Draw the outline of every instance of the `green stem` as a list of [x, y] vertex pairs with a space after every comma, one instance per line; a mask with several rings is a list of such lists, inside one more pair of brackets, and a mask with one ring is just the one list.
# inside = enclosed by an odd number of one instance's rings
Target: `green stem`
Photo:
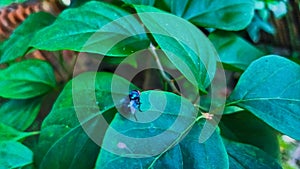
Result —
[[151, 43], [150, 42], [150, 46], [149, 50], [152, 54], [153, 55], [158, 66], [160, 72], [163, 78], [170, 86], [174, 93], [176, 93], [180, 95], [181, 95], [181, 94], [177, 88], [176, 87], [174, 81], [174, 79], [170, 79], [166, 73], [165, 72], [159, 58], [157, 53], [156, 50], [155, 46]]
[[152, 162], [148, 168], [149, 169], [153, 168], [154, 164], [156, 163], [158, 159], [177, 144], [183, 137], [184, 136], [185, 136], [188, 131], [189, 133], [189, 130], [193, 127], [195, 123], [199, 121], [200, 119], [205, 118], [205, 117], [201, 115], [202, 116], [198, 116], [193, 122], [193, 123], [190, 124], [179, 136], [180, 137], [178, 137], [161, 153], [156, 157], [155, 158]]
[[195, 107], [201, 111], [202, 112], [208, 112], [207, 108], [204, 107], [200, 105], [196, 104], [194, 104], [194, 108]]

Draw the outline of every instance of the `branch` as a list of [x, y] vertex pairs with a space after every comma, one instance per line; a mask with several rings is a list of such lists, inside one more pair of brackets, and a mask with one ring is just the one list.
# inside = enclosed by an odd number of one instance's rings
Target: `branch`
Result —
[[160, 73], [165, 81], [169, 84], [173, 92], [177, 94], [181, 95], [181, 94], [175, 85], [174, 80], [169, 78], [169, 77], [165, 72], [162, 65], [156, 52], [156, 48], [154, 47], [152, 43], [150, 43], [150, 47], [149, 49], [152, 54], [154, 57], [159, 69]]

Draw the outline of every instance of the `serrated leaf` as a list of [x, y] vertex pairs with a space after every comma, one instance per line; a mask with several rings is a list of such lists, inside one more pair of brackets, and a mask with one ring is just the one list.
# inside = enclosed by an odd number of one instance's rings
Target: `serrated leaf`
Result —
[[[161, 11], [153, 7], [137, 5], [135, 5], [135, 8], [138, 12], [138, 14], [141, 19], [143, 23], [149, 30], [160, 47], [166, 54], [169, 59], [186, 78], [193, 84], [198, 87], [201, 91], [206, 92], [205, 88], [209, 86], [214, 76], [216, 69], [216, 62], [217, 54], [213, 46], [204, 34], [196, 27], [190, 23], [183, 19], [167, 13]], [[183, 29], [185, 32], [183, 33]]]
[[25, 130], [33, 123], [37, 116], [39, 112], [41, 104], [40, 98], [32, 98], [34, 99], [18, 100], [12, 100], [4, 101], [6, 102], [0, 104], [0, 122], [10, 126], [18, 130], [24, 131]]
[[25, 55], [28, 50], [30, 42], [35, 33], [42, 29], [43, 28], [51, 24], [52, 24], [55, 19], [55, 17], [48, 13], [40, 12], [39, 13], [35, 13], [31, 14], [28, 18], [24, 20], [24, 22], [16, 28], [8, 40], [4, 42], [1, 53], [0, 62], [0, 63], [4, 63], [9, 62], [19, 57], [21, 57]]
[[264, 53], [258, 49], [253, 46], [245, 40], [242, 38], [238, 36], [233, 33], [221, 31], [215, 31], [209, 35], [209, 38], [214, 45], [220, 57], [220, 60], [226, 69], [233, 70], [243, 71], [255, 60], [265, 55], [264, 54]]
[[300, 66], [290, 60], [274, 55], [269, 55], [261, 58], [253, 62], [241, 76], [234, 90], [229, 97], [227, 105], [237, 105], [248, 110], [262, 120], [274, 128], [300, 141], [300, 113], [299, 115], [300, 109]]
[[[128, 87], [133, 87], [128, 81], [118, 76], [108, 73], [89, 72], [79, 75], [67, 84], [55, 103], [50, 113], [43, 122], [38, 145], [35, 155], [37, 164], [41, 168], [81, 168], [85, 169], [94, 167], [99, 150], [99, 146], [102, 142], [102, 138], [106, 130], [108, 124], [116, 112], [113, 98], [114, 94], [128, 97], [128, 92]], [[127, 90], [119, 91], [122, 89], [127, 89]]]
[[[121, 166], [125, 168], [134, 168], [136, 167], [145, 168], [149, 167], [160, 168], [167, 166], [167, 168], [182, 168], [181, 152], [180, 154], [177, 149], [170, 150], [172, 147], [178, 143], [189, 130], [192, 123], [194, 123], [197, 113], [197, 111], [191, 103], [185, 99], [172, 93], [160, 91], [147, 91], [141, 93], [141, 110], [144, 112], [137, 112], [136, 115], [138, 121], [132, 121], [125, 118], [119, 114], [117, 114], [106, 132], [102, 146], [102, 148], [98, 158], [96, 167], [101, 168], [105, 166], [108, 168], [117, 168], [122, 161], [127, 161]], [[169, 156], [179, 160], [168, 161], [165, 159]], [[164, 156], [160, 156], [164, 152], [169, 152]]]
[[180, 1], [176, 0], [163, 0], [169, 8], [172, 13], [183, 18], [188, 20], [197, 25], [204, 27], [221, 29], [226, 30], [235, 31], [243, 29], [250, 23], [254, 15], [254, 0], [240, 0], [230, 1], [208, 0], [184, 0]]
[[0, 142], [5, 141], [18, 141], [30, 136], [32, 136], [37, 134], [40, 132], [22, 132], [15, 129], [2, 123], [0, 123]]
[[56, 85], [55, 76], [51, 65], [44, 61], [38, 60], [24, 60], [26, 61], [18, 62], [13, 64], [7, 68], [0, 70], [0, 96], [6, 98], [19, 99], [23, 99], [30, 98], [44, 94], [50, 90]]
[[253, 168], [274, 169], [280, 169], [282, 168], [275, 159], [270, 156], [260, 149], [250, 145], [240, 143], [227, 140], [226, 139], [225, 144], [226, 148], [229, 158], [230, 169], [244, 169]]
[[[133, 53], [141, 49], [147, 48], [149, 44], [147, 37], [144, 33], [145, 32], [143, 28], [134, 16], [118, 7], [102, 2], [91, 1], [77, 8], [71, 8], [66, 10], [60, 14], [54, 24], [38, 32], [31, 43], [34, 48], [53, 51], [66, 49], [75, 51], [96, 53], [111, 56], [124, 57]], [[83, 15], [78, 15], [79, 12]]]
[[[199, 121], [201, 122], [196, 123], [192, 129], [189, 133], [180, 143], [181, 150], [183, 155], [183, 164], [184, 168], [190, 168], [205, 169], [209, 168], [220, 169], [224, 169], [229, 167], [228, 157], [226, 151], [226, 150], [221, 137], [217, 131], [214, 132], [204, 143], [200, 143], [200, 134], [203, 129], [204, 124], [205, 122], [203, 121]], [[208, 121], [206, 125], [210, 125]]]
[[1, 168], [21, 168], [32, 163], [33, 163], [33, 154], [31, 150], [22, 144], [18, 142], [12, 141], [9, 141], [5, 142], [0, 142], [0, 164]]

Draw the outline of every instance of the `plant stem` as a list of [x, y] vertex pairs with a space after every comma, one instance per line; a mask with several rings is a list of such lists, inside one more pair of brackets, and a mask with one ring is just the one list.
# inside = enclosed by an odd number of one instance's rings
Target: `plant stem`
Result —
[[200, 105], [196, 104], [194, 104], [194, 108], [195, 107], [201, 111], [202, 112], [208, 112], [207, 108], [204, 107]]
[[174, 80], [175, 79], [170, 79], [166, 73], [165, 72], [158, 56], [156, 52], [156, 49], [152, 43], [150, 43], [150, 47], [149, 50], [152, 54], [153, 55], [158, 66], [160, 72], [163, 78], [170, 86], [174, 93], [181, 95], [181, 94], [175, 85]]
[[186, 133], [193, 127], [195, 123], [199, 121], [201, 119], [206, 117], [202, 115], [200, 116], [198, 116], [185, 130], [181, 133], [180, 134], [165, 150], [156, 157], [155, 158], [152, 162], [148, 168], [149, 169], [153, 168], [154, 165], [158, 159], [179, 142]]

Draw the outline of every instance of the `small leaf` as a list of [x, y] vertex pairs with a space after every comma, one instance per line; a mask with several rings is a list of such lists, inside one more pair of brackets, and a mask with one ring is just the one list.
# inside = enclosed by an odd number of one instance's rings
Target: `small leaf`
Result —
[[[181, 150], [183, 155], [183, 161], [184, 167], [182, 168], [191, 168], [204, 169], [209, 168], [220, 169], [224, 169], [229, 167], [228, 157], [226, 151], [225, 147], [223, 143], [222, 139], [217, 131], [216, 131], [209, 137], [210, 138], [203, 143], [199, 143], [200, 133], [203, 128], [205, 122], [201, 120], [201, 122], [195, 124], [191, 131], [189, 133], [180, 143]], [[205, 125], [210, 125], [207, 121], [208, 124]]]
[[7, 68], [0, 71], [0, 96], [6, 98], [19, 99], [23, 99], [30, 98], [41, 95], [47, 92], [53, 88], [56, 84], [54, 73], [52, 68], [47, 62], [39, 60], [24, 60], [26, 61], [18, 62], [13, 64]]
[[[147, 48], [149, 45], [149, 41], [143, 28], [136, 18], [120, 8], [101, 2], [91, 1], [77, 8], [70, 8], [61, 13], [52, 25], [38, 32], [31, 43], [34, 48], [53, 51], [66, 49], [70, 50], [102, 54], [109, 56], [124, 57], [133, 53], [141, 49]], [[84, 13], [84, 15], [77, 15], [80, 13]]]
[[[128, 88], [133, 86], [126, 80], [118, 76], [106, 72], [96, 73], [90, 72], [81, 74], [67, 84], [56, 101], [50, 113], [43, 122], [40, 136], [38, 146], [35, 153], [35, 161], [40, 168], [79, 168], [86, 169], [94, 167], [101, 143], [108, 124], [116, 113], [114, 108], [117, 103], [114, 103], [113, 96], [116, 95], [128, 96]], [[121, 89], [127, 89], [122, 92]]]
[[240, 143], [227, 140], [226, 139], [225, 144], [226, 148], [229, 158], [230, 169], [244, 169], [253, 168], [274, 169], [280, 169], [282, 168], [278, 162], [273, 158], [260, 149], [250, 145]]
[[24, 131], [25, 130], [33, 123], [37, 116], [39, 112], [41, 104], [40, 98], [32, 98], [34, 99], [18, 100], [10, 100], [3, 102], [5, 103], [0, 104], [0, 122], [10, 126], [18, 130]]
[[237, 106], [226, 106], [224, 110], [224, 115], [229, 114], [231, 114], [243, 111], [245, 110]]
[[5, 141], [18, 141], [30, 136], [32, 136], [37, 134], [40, 132], [22, 132], [15, 129], [2, 123], [0, 123], [0, 142]]
[[204, 27], [221, 29], [226, 30], [235, 31], [243, 29], [250, 23], [254, 15], [254, 0], [240, 0], [230, 1], [208, 0], [184, 0], [180, 1], [176, 0], [164, 0], [173, 14], [174, 14], [188, 20], [197, 25]]
[[153, 6], [155, 2], [155, 0], [122, 0], [124, 3], [129, 4], [144, 5], [146, 5]]
[[232, 70], [244, 71], [253, 61], [264, 55], [264, 53], [258, 49], [253, 46], [242, 38], [234, 34], [229, 32], [219, 31], [215, 31], [209, 35], [209, 38], [214, 45], [220, 57], [220, 59], [224, 66], [229, 69]]
[[[167, 168], [181, 168], [182, 162], [181, 153], [171, 148], [179, 142], [190, 128], [189, 127], [194, 123], [197, 113], [197, 111], [189, 101], [179, 96], [172, 93], [160, 91], [147, 91], [141, 93], [141, 108], [143, 112], [136, 112], [137, 121], [132, 121], [125, 118], [119, 114], [116, 115], [106, 133], [103, 142], [101, 151], [98, 158], [96, 167], [100, 168], [104, 166], [108, 168], [116, 168], [120, 166], [120, 164], [126, 160], [126, 163], [123, 163], [122, 167], [127, 168], [135, 168], [139, 166], [141, 168], [151, 167], [158, 168], [164, 168], [165, 163], [168, 163]], [[178, 161], [175, 160], [167, 162], [166, 158], [170, 156], [174, 159], [178, 159]], [[164, 152], [169, 152], [164, 156], [160, 156]]]
[[[217, 54], [213, 46], [204, 34], [196, 27], [190, 23], [183, 19], [166, 13], [159, 10], [155, 8], [147, 6], [135, 5], [135, 8], [138, 12], [138, 14], [141, 19], [143, 23], [149, 30], [160, 47], [166, 54], [169, 59], [186, 78], [193, 84], [198, 87], [201, 91], [206, 92], [205, 88], [209, 86], [214, 76], [216, 69], [216, 62]], [[182, 30], [185, 30], [185, 33], [182, 33]]]
[[300, 87], [300, 66], [293, 62], [280, 56], [270, 55], [261, 58], [253, 62], [242, 75], [237, 84], [234, 90], [229, 97], [227, 105], [237, 105], [248, 110], [262, 120], [277, 130], [294, 138], [300, 141], [300, 122], [299, 124], [300, 116], [300, 93], [299, 95]]
[[1, 53], [0, 62], [0, 63], [4, 63], [9, 62], [17, 58], [25, 55], [28, 50], [30, 42], [35, 33], [42, 29], [43, 28], [51, 24], [55, 19], [55, 17], [48, 13], [40, 12], [38, 13], [34, 13], [30, 15], [29, 16], [24, 22], [16, 28], [8, 40], [4, 42]]
[[25, 166], [33, 163], [33, 154], [31, 150], [22, 144], [18, 142], [13, 141], [10, 141], [6, 142], [0, 142], [0, 166], [3, 168], [21, 168]]

